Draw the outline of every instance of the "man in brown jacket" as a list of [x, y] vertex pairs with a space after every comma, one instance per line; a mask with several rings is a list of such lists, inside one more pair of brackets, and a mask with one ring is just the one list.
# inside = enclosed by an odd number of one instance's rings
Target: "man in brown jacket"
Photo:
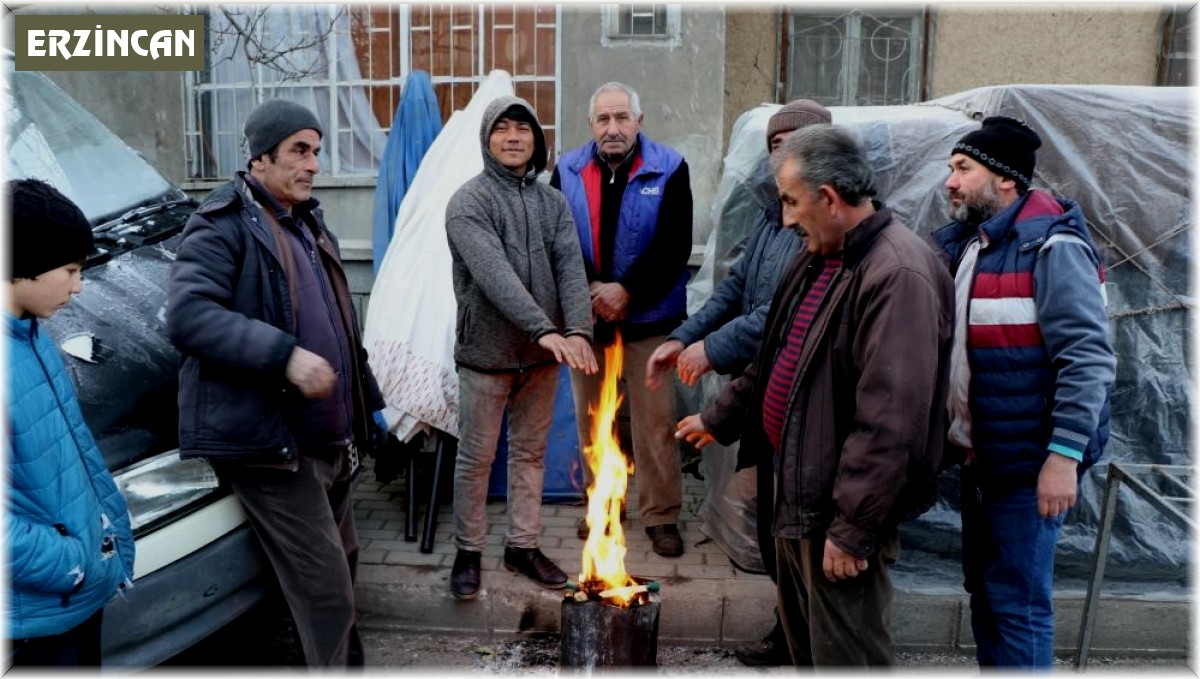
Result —
[[726, 444], [742, 436], [742, 444], [773, 452], [776, 472], [773, 533], [777, 548], [779, 605], [793, 662], [799, 666], [876, 666], [892, 664], [893, 648], [890, 627], [892, 592], [888, 569], [898, 555], [897, 523], [919, 515], [932, 504], [942, 448], [944, 409], [953, 318], [953, 284], [933, 250], [876, 200], [873, 174], [861, 147], [848, 131], [820, 124], [793, 132], [772, 160], [782, 204], [784, 225], [806, 235], [804, 248], [780, 283], [768, 315], [762, 347], [754, 363], [704, 413], [681, 420], [676, 435], [701, 447], [714, 439]]

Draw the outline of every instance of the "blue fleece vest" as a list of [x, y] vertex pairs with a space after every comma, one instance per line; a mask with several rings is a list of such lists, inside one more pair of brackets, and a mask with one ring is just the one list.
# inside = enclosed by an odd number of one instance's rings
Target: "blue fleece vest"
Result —
[[[935, 231], [934, 238], [956, 268], [968, 242], [978, 232], [983, 240], [971, 288], [971, 305], [985, 301], [1010, 306], [1011, 315], [1006, 323], [968, 329], [967, 352], [971, 372], [970, 403], [973, 447], [982, 478], [990, 479], [990, 485], [1010, 487], [1035, 483], [1053, 440], [1052, 412], [1057, 378], [1035, 318], [1021, 319], [1018, 309], [1033, 310], [1034, 270], [1040, 248], [1053, 236], [1066, 233], [1083, 241], [1100, 261], [1078, 204], [1059, 198], [1055, 207], [1046, 202], [1055, 200], [1044, 193], [1037, 197], [1045, 206], [1028, 205], [1035, 192], [1029, 192], [1003, 213], [975, 229], [959, 222]], [[1087, 445], [1079, 471], [1084, 471], [1099, 458], [1109, 437], [1110, 402], [1106, 397], [1096, 431]]]
[[[683, 161], [682, 156], [674, 150], [650, 140], [639, 132], [637, 141], [642, 166], [630, 177], [623, 195], [614, 243], [612, 280], [619, 280], [650, 242], [654, 233], [666, 183]], [[594, 261], [594, 248], [600, 245], [592, 242], [591, 222], [585, 185], [582, 178], [583, 169], [596, 157], [597, 147], [595, 141], [564, 154], [559, 164], [561, 189], [571, 208], [585, 261]], [[686, 314], [686, 285], [689, 273], [685, 270], [672, 290], [655, 304], [647, 308], [633, 309], [625, 319], [628, 323], [646, 323], [681, 317]]]

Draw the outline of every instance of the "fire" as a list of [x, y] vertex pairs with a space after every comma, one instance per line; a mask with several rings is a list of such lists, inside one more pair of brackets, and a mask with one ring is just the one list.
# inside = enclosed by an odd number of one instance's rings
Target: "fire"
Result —
[[598, 405], [589, 409], [593, 416], [593, 426], [590, 445], [584, 447], [584, 456], [592, 473], [593, 481], [587, 492], [588, 498], [586, 518], [589, 531], [582, 553], [582, 572], [579, 579], [581, 587], [590, 590], [610, 590], [607, 600], [623, 607], [629, 606], [637, 593], [627, 588], [638, 585], [625, 569], [624, 557], [627, 551], [619, 512], [624, 503], [629, 474], [633, 472], [633, 467], [622, 454], [616, 434], [615, 420], [622, 400], [617, 391], [622, 364], [623, 348], [619, 335], [613, 345], [605, 349], [605, 371]]

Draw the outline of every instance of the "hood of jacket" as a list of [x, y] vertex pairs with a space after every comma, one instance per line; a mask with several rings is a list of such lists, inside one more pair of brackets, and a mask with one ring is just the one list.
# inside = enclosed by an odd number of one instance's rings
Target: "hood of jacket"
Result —
[[[547, 168], [548, 160], [548, 152], [543, 130], [532, 107], [523, 99], [513, 96], [502, 96], [492, 101], [486, 108], [482, 119], [480, 131], [481, 150], [483, 157], [485, 171], [502, 176], [513, 177], [515, 182], [533, 179]], [[521, 106], [527, 110], [534, 121], [533, 126], [535, 149], [527, 165], [524, 177], [519, 177], [497, 160], [490, 152], [489, 141], [491, 132], [503, 113], [512, 105]]]

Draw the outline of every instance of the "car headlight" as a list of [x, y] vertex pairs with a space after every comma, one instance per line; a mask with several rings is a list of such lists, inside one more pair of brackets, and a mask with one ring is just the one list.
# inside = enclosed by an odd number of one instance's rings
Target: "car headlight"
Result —
[[203, 459], [180, 459], [178, 448], [142, 461], [117, 473], [114, 478], [128, 505], [134, 530], [147, 526], [158, 519], [178, 512], [192, 505], [198, 505], [219, 488], [219, 480], [211, 465]]

